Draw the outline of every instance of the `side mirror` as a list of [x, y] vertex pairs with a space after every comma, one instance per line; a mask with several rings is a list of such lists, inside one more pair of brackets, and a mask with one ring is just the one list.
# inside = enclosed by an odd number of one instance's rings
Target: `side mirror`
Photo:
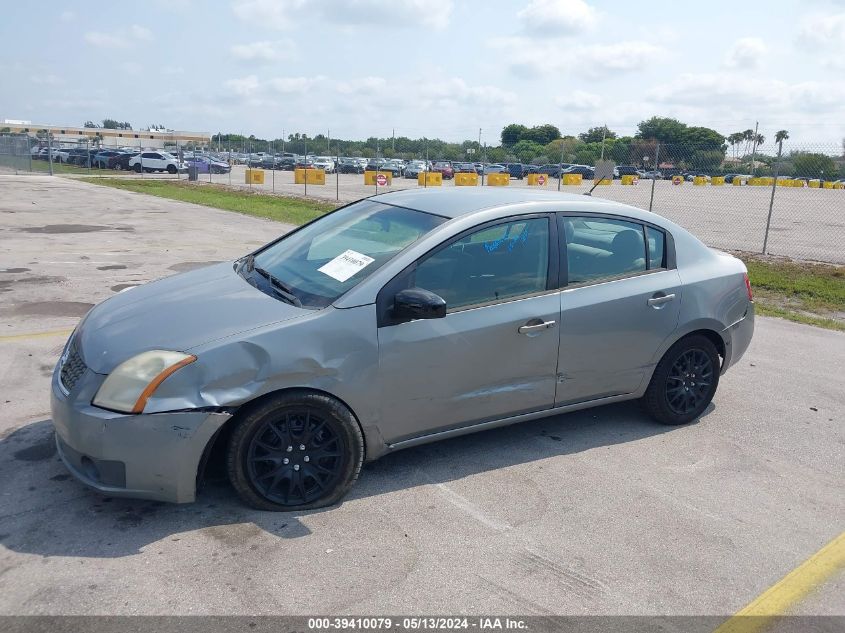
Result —
[[395, 295], [394, 300], [393, 314], [395, 318], [404, 319], [429, 319], [442, 318], [446, 316], [447, 305], [444, 299], [436, 294], [421, 288], [414, 287], [400, 291]]

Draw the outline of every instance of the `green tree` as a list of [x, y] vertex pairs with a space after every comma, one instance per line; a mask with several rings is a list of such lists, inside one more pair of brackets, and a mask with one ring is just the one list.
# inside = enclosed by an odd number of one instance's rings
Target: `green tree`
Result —
[[837, 165], [830, 156], [818, 153], [798, 153], [792, 155], [792, 161], [796, 177], [814, 178], [831, 178], [838, 173]]
[[532, 140], [521, 140], [510, 148], [510, 152], [515, 155], [520, 162], [525, 163], [529, 163], [537, 156], [544, 152], [544, 146]]
[[656, 116], [639, 123], [636, 138], [658, 141], [663, 144], [676, 144], [681, 143], [685, 140], [684, 136], [684, 132], [687, 126], [676, 119], [664, 117], [656, 117]]
[[545, 125], [536, 126], [528, 129], [521, 138], [521, 140], [530, 140], [541, 145], [545, 145], [556, 139], [561, 138], [560, 130], [556, 126], [549, 124], [543, 124]]
[[601, 126], [599, 127], [592, 127], [588, 130], [578, 135], [579, 139], [586, 143], [602, 142], [602, 140], [611, 139], [617, 139], [617, 134], [605, 126]]
[[508, 147], [514, 145], [522, 139], [524, 134], [529, 130], [526, 126], [519, 124], [511, 124], [504, 127], [501, 133], [501, 142], [503, 146]]

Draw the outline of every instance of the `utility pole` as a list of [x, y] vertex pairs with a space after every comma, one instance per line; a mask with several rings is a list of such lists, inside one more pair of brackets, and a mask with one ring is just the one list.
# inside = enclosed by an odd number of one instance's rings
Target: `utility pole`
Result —
[[655, 165], [655, 171], [652, 178], [651, 192], [650, 195], [649, 211], [652, 211], [656, 178], [656, 174], [658, 173], [659, 169], [659, 143], [656, 144]]
[[395, 151], [395, 128], [393, 128], [392, 131], [392, 149], [394, 153]]
[[603, 132], [601, 148], [601, 153], [600, 160], [604, 161], [604, 155], [605, 141], [607, 129], [607, 127], [605, 123], [603, 127]]
[[752, 170], [752, 175], [756, 177], [756, 151], [758, 136], [758, 127], [759, 123], [755, 121], [755, 129], [752, 150], [752, 164], [751, 162]]

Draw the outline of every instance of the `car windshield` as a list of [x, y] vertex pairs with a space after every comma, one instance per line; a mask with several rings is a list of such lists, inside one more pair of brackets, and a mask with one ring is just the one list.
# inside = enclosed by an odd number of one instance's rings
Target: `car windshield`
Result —
[[242, 265], [239, 271], [245, 277], [254, 270], [264, 271], [283, 284], [287, 293], [307, 308], [321, 308], [329, 305], [336, 299], [362, 281], [390, 260], [399, 252], [445, 221], [444, 217], [367, 200], [362, 200], [332, 213], [271, 245], [256, 254], [250, 265]]

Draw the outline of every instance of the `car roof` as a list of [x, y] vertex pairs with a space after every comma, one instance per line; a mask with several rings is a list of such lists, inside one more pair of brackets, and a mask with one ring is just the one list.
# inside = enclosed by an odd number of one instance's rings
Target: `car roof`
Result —
[[508, 189], [467, 188], [458, 190], [430, 188], [397, 191], [375, 196], [371, 199], [381, 202], [452, 218], [470, 214], [495, 207], [510, 206], [524, 203], [539, 202], [578, 203], [580, 209], [585, 205], [596, 206], [596, 212], [607, 211], [607, 205], [618, 206], [617, 203], [584, 195], [518, 188]]

